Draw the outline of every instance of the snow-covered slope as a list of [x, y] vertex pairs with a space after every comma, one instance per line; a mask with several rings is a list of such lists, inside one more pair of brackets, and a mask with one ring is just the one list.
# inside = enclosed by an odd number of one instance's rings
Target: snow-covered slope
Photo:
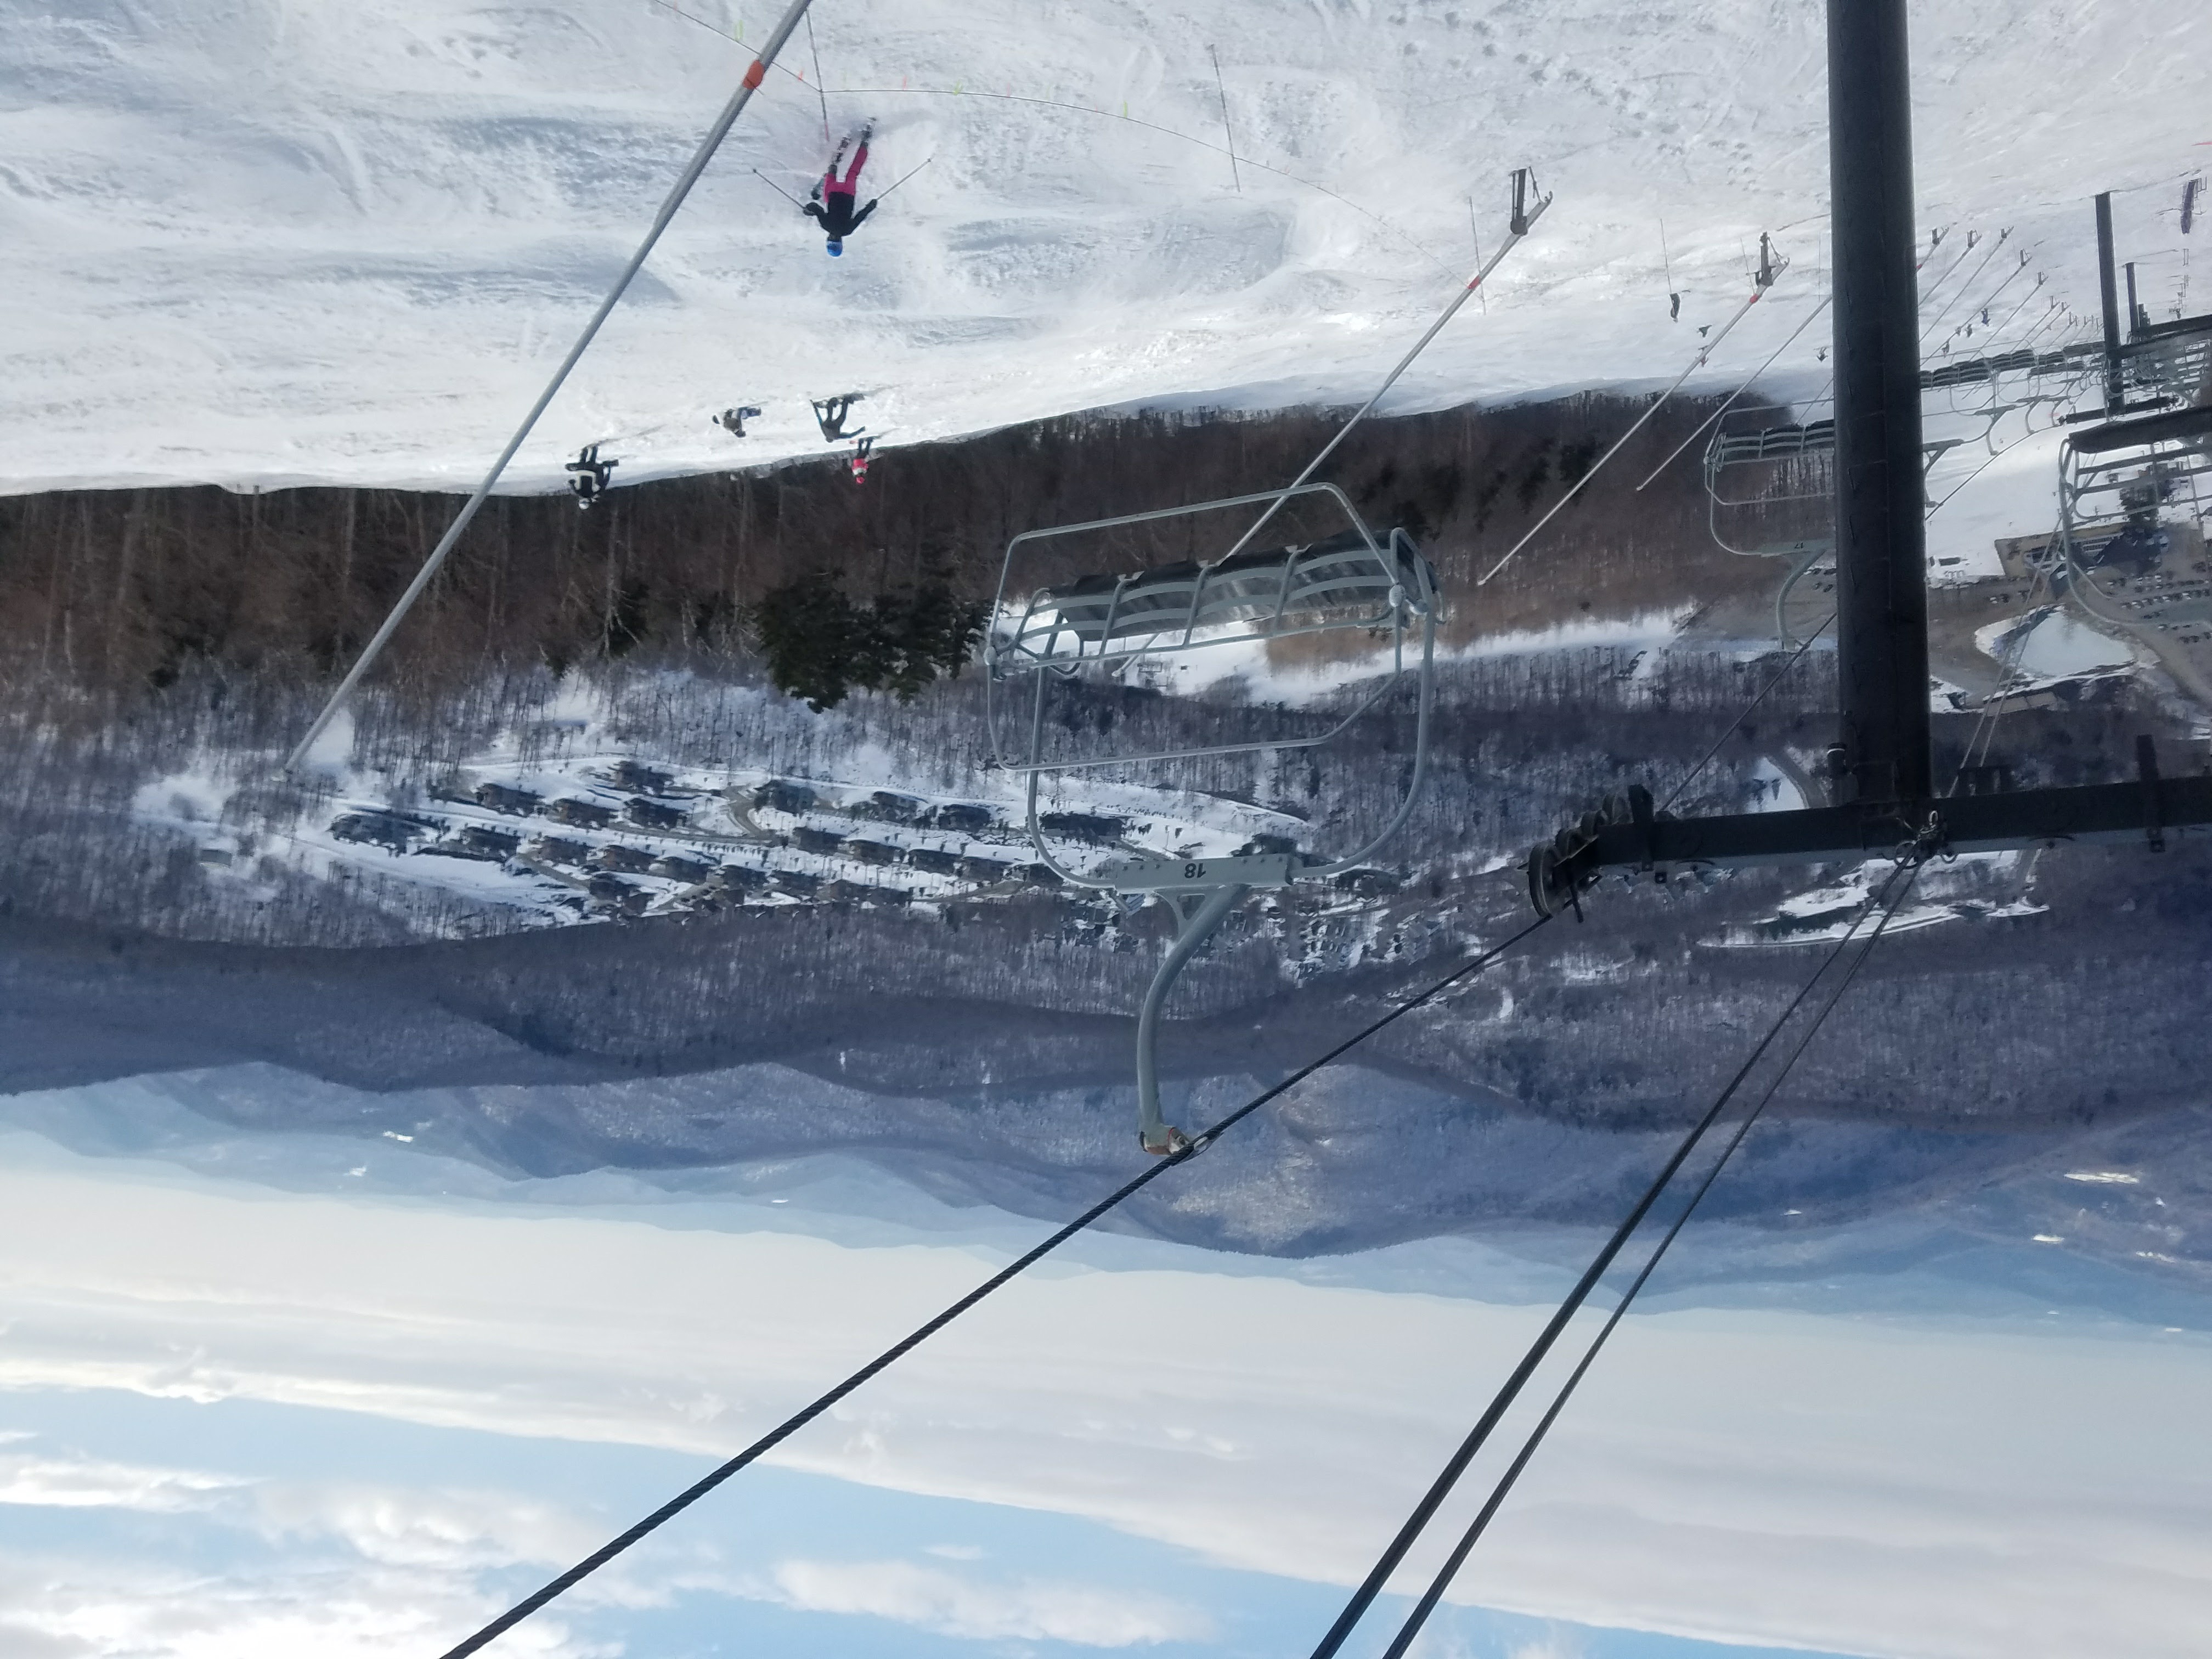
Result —
[[[1084, 407], [1176, 398], [1258, 404], [1360, 395], [1471, 268], [1470, 191], [1487, 247], [1501, 234], [1505, 169], [1528, 161], [1559, 198], [1536, 234], [1403, 386], [1402, 407], [1672, 377], [1744, 289], [1745, 250], [1765, 228], [1796, 264], [1707, 372], [1716, 384], [1759, 362], [1823, 290], [1826, 153], [1821, 9], [1752, 0], [1575, 3], [1213, 0], [1170, 9], [1091, 0], [951, 5], [823, 0], [814, 24], [831, 126], [877, 118], [876, 185], [930, 159], [833, 264], [815, 233], [751, 171], [799, 192], [822, 157], [823, 115], [805, 34], [739, 126], [618, 316], [521, 455], [510, 487], [552, 488], [564, 450], [613, 439], [623, 479], [820, 451], [805, 398], [859, 388], [869, 429], [900, 443]], [[10, 303], [0, 352], [0, 486], [308, 480], [459, 486], [474, 479], [573, 337], [750, 57], [719, 28], [761, 38], [772, 14], [761, 1], [564, 0], [529, 4], [50, 0], [0, 29], [0, 264]], [[2203, 162], [2201, 15], [2192, 9], [1936, 0], [1915, 8], [1923, 225], [2013, 231], [2059, 298], [2094, 309], [2087, 196], [2118, 188], [2123, 239], [2158, 316], [2179, 297], [2179, 178]], [[741, 443], [707, 421], [738, 399], [768, 410]], [[1663, 217], [1684, 318], [1668, 325], [1660, 254]], [[1208, 46], [1216, 47], [1239, 167], [1233, 176]], [[1785, 363], [1818, 379], [1816, 325]]]

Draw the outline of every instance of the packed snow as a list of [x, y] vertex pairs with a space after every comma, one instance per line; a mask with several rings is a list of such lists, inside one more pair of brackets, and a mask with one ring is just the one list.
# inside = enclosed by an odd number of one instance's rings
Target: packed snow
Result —
[[[860, 390], [861, 423], [894, 447], [1087, 407], [1170, 403], [1258, 406], [1361, 398], [1503, 234], [1507, 169], [1530, 163], [1558, 203], [1394, 394], [1393, 410], [1672, 379], [1741, 299], [1761, 229], [1794, 264], [1691, 386], [1723, 386], [1761, 362], [1824, 292], [1827, 149], [1820, 9], [1708, 0], [1555, 8], [1325, 0], [1294, 12], [1248, 0], [1145, 12], [1097, 1], [888, 8], [824, 0], [813, 18], [821, 70], [793, 51], [739, 123], [625, 302], [518, 458], [508, 488], [556, 489], [563, 455], [596, 439], [623, 461], [616, 482], [822, 453], [807, 399]], [[477, 478], [579, 331], [748, 62], [772, 15], [756, 1], [549, 0], [524, 7], [381, 0], [352, 7], [59, 3], [13, 18], [0, 64], [0, 230], [12, 303], [1, 355], [0, 487], [329, 482], [460, 489]], [[2154, 315], [2191, 303], [2176, 218], [2181, 177], [2202, 166], [2198, 21], [2185, 9], [2136, 8], [2098, 21], [1976, 0], [1916, 7], [1916, 136], [1923, 228], [2011, 230], [2052, 298], [2094, 312], [2089, 197], [2109, 188]], [[872, 117], [878, 129], [863, 183], [878, 191], [923, 162], [836, 259], [772, 185], [803, 197], [832, 136]], [[1824, 376], [1816, 325], [1778, 362], [1774, 382], [1808, 396]], [[766, 410], [738, 441], [709, 417], [741, 401]]]

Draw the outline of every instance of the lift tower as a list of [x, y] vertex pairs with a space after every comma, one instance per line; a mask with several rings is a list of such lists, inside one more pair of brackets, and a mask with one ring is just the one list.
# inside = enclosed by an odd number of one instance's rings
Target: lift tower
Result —
[[[1532, 851], [1527, 866], [1532, 901], [1547, 915], [1571, 903], [1606, 869], [1641, 870], [1827, 860], [1893, 852], [1903, 842], [1964, 853], [2081, 841], [2143, 840], [2157, 849], [2169, 831], [2212, 827], [2212, 776], [2160, 779], [2148, 738], [2136, 744], [2136, 779], [2115, 784], [1938, 797], [1930, 774], [1920, 384], [1905, 0], [1829, 0], [1828, 33], [1832, 222], [1840, 741], [1833, 753], [1836, 804], [1799, 811], [1680, 819], [1655, 811], [1650, 792], [1639, 784]], [[2071, 441], [2080, 449], [2125, 438], [2139, 422], [2112, 422]], [[2199, 408], [2162, 417], [2195, 433], [2212, 429], [2212, 410]], [[2107, 395], [2113, 410], [2123, 407], [2117, 386]]]
[[1931, 794], [1923, 474], [1906, 18], [1904, 0], [1834, 0], [1828, 12], [1838, 678], [1844, 725], [1835, 773], [1844, 800], [1890, 800]]

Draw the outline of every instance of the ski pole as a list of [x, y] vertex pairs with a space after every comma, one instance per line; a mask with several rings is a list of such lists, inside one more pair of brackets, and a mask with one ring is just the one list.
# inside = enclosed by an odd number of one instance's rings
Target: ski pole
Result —
[[931, 163], [934, 159], [933, 155], [897, 179], [878, 198], [878, 201], [885, 198], [910, 179]]
[[799, 207], [803, 212], [803, 206], [797, 198], [767, 178], [757, 167], [750, 170], [763, 182], [769, 184], [770, 187], [776, 191], [778, 194], [782, 196], [795, 207]]

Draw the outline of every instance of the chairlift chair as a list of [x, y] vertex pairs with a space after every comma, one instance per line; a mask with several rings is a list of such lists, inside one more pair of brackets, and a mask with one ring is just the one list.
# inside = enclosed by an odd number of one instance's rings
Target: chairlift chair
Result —
[[[1143, 1000], [1136, 1040], [1140, 1145], [1158, 1156], [1184, 1152], [1194, 1143], [1163, 1118], [1155, 1061], [1160, 1012], [1170, 987], [1198, 949], [1249, 891], [1331, 878], [1364, 865], [1407, 818], [1425, 779], [1433, 692], [1436, 585], [1433, 569], [1402, 528], [1379, 538], [1336, 485], [1315, 484], [1024, 532], [1008, 543], [986, 656], [989, 723], [996, 765], [1027, 778], [1027, 825], [1040, 862], [1070, 885], [1160, 900], [1176, 915], [1178, 931]], [[1281, 851], [1196, 860], [1140, 851], [1082, 874], [1056, 860], [1038, 822], [1041, 780], [1103, 769], [1324, 746], [1411, 678], [1419, 688], [1413, 769], [1400, 803], [1378, 832], [1340, 859]], [[1055, 755], [1046, 752], [1047, 694], [1053, 682], [1124, 678], [1146, 660], [1172, 660], [1254, 643], [1360, 630], [1389, 639], [1391, 670], [1346, 714], [1316, 735], [1246, 739], [1191, 748]], [[1348, 528], [1317, 540], [1114, 574], [1095, 574], [1017, 595], [1014, 568], [1024, 549], [1060, 538], [1248, 507], [1273, 507], [1302, 496], [1334, 503]], [[1002, 741], [1000, 690], [1029, 680], [1027, 738], [1016, 744]], [[1418, 624], [1419, 662], [1408, 662], [1408, 643]]]

